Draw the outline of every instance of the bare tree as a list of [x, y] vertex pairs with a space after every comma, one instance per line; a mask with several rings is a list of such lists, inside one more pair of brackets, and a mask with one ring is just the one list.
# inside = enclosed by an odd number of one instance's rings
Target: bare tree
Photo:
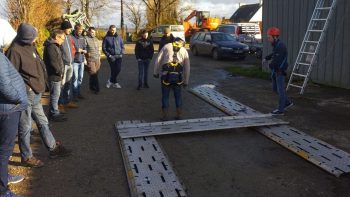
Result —
[[[168, 8], [179, 1], [180, 0], [172, 0], [168, 1], [164, 0], [142, 0], [152, 14], [154, 19], [154, 25], [157, 26], [160, 24], [162, 13], [164, 13], [167, 8]], [[178, 6], [174, 6], [175, 8]]]
[[126, 13], [126, 17], [130, 23], [132, 23], [135, 27], [135, 33], [137, 33], [142, 26], [144, 21], [142, 21], [143, 16], [141, 7], [141, 3], [137, 3], [133, 1], [135, 0], [130, 0], [132, 1], [129, 1], [124, 4], [127, 12]]
[[117, 7], [113, 4], [113, 0], [79, 0], [82, 13], [83, 11], [90, 22], [93, 17], [98, 17], [101, 11], [106, 11], [106, 9], [114, 8]]

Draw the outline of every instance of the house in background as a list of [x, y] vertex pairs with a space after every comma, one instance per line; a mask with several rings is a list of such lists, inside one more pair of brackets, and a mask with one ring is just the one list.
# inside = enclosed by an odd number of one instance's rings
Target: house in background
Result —
[[243, 5], [238, 8], [234, 14], [230, 17], [230, 21], [234, 23], [242, 23], [257, 22], [261, 22], [262, 20], [262, 5], [259, 3], [255, 4], [253, 4]]
[[[349, 89], [350, 89], [350, 0], [337, 0], [337, 6], [330, 22], [324, 39], [320, 46], [320, 50], [313, 67], [310, 79], [314, 82], [321, 84]], [[268, 42], [264, 42], [267, 41], [266, 32], [269, 27], [275, 26], [281, 29], [281, 39], [287, 44], [289, 56], [288, 60], [289, 66], [289, 73], [292, 70], [298, 54], [312, 14], [314, 10], [317, 0], [264, 0], [263, 7], [263, 57], [272, 52], [272, 48]]]

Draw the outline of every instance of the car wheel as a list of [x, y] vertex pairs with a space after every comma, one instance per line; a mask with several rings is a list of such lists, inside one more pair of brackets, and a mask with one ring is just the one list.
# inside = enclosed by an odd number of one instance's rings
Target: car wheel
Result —
[[198, 51], [196, 47], [192, 47], [192, 50], [191, 50], [194, 56], [198, 56]]
[[214, 49], [212, 53], [212, 57], [216, 60], [220, 60], [221, 58], [217, 49]]

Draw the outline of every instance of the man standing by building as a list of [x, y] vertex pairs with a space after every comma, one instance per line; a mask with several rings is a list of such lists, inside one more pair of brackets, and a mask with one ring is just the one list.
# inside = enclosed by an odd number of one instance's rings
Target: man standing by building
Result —
[[71, 151], [65, 148], [60, 142], [56, 141], [48, 125], [48, 120], [44, 112], [40, 101], [42, 93], [45, 91], [46, 85], [46, 77], [47, 75], [44, 63], [38, 53], [34, 44], [38, 34], [36, 29], [31, 25], [23, 22], [18, 29], [17, 35], [6, 53], [8, 58], [19, 72], [23, 79], [26, 85], [29, 106], [22, 112], [18, 132], [19, 144], [21, 155], [21, 163], [30, 167], [41, 167], [45, 164], [33, 156], [30, 144], [30, 139], [32, 127], [32, 117], [33, 117], [39, 130], [41, 138], [49, 152], [50, 158], [55, 158], [61, 156], [65, 156], [70, 155]]
[[[0, 54], [0, 127], [0, 197], [18, 197], [8, 189], [8, 184], [15, 181], [16, 182], [23, 180], [24, 176], [14, 176], [8, 174], [8, 165], [9, 159], [12, 154], [19, 123], [21, 111], [25, 110], [28, 105], [28, 100], [26, 92], [26, 88], [22, 78], [12, 64], [1, 51]], [[0, 19], [0, 24], [1, 28], [0, 33], [0, 49], [6, 48], [10, 44], [16, 33], [7, 21]]]
[[288, 67], [287, 56], [288, 55], [286, 46], [279, 38], [280, 34], [280, 30], [276, 27], [272, 27], [267, 30], [268, 40], [272, 45], [274, 51], [269, 55], [265, 57], [264, 62], [271, 60], [269, 67], [272, 71], [272, 76], [273, 91], [277, 93], [279, 97], [278, 108], [272, 111], [271, 114], [276, 115], [283, 115], [286, 108], [293, 106], [293, 103], [289, 99], [286, 94], [285, 89], [285, 83], [286, 71]]
[[100, 61], [99, 41], [96, 37], [96, 29], [93, 27], [89, 27], [88, 31], [88, 35], [86, 37], [86, 47], [87, 51], [86, 55], [87, 59], [87, 63], [88, 71], [90, 75], [89, 82], [89, 86], [90, 90], [94, 92], [96, 94], [98, 94], [100, 90], [99, 86], [98, 73], [101, 64]]
[[72, 31], [72, 26], [69, 21], [63, 21], [61, 25], [61, 30], [63, 30], [66, 36], [64, 41], [62, 45], [61, 46], [62, 57], [65, 67], [64, 65], [64, 70], [62, 82], [62, 89], [59, 101], [59, 108], [61, 112], [65, 111], [64, 108], [65, 106], [69, 108], [78, 108], [77, 104], [71, 101], [72, 99], [71, 85], [72, 81], [73, 71], [73, 63], [74, 55], [76, 50], [74, 45], [74, 41], [71, 35], [70, 35]]
[[117, 30], [115, 25], [111, 25], [108, 32], [103, 41], [102, 48], [103, 51], [106, 56], [109, 63], [111, 72], [110, 77], [106, 84], [106, 87], [109, 88], [112, 86], [115, 88], [121, 88], [121, 85], [117, 82], [117, 77], [121, 70], [122, 58], [122, 56], [124, 52], [124, 45], [121, 37], [117, 35]]
[[154, 67], [154, 77], [158, 79], [160, 75], [161, 77], [162, 101], [162, 120], [164, 121], [168, 120], [169, 96], [171, 90], [173, 90], [175, 98], [176, 106], [176, 115], [175, 119], [181, 119], [182, 111], [182, 103], [181, 88], [182, 86], [186, 87], [188, 85], [190, 73], [190, 62], [188, 53], [184, 46], [185, 41], [178, 37], [175, 38], [173, 43], [169, 43], [165, 45], [159, 53]]
[[172, 35], [169, 27], [165, 27], [163, 32], [164, 34], [160, 40], [159, 44], [158, 53], [166, 44], [171, 43], [175, 40], [173, 39], [175, 39], [173, 35]]
[[73, 76], [72, 80], [73, 90], [73, 99], [74, 101], [78, 101], [78, 99], [84, 99], [84, 98], [81, 93], [81, 87], [83, 78], [84, 70], [84, 58], [85, 60], [84, 54], [86, 54], [86, 41], [84, 37], [82, 36], [83, 28], [81, 24], [76, 24], [74, 28], [74, 30], [72, 38], [74, 39], [75, 49], [76, 49], [73, 62]]
[[58, 108], [58, 102], [60, 95], [61, 90], [61, 86], [64, 70], [64, 63], [63, 63], [61, 51], [59, 47], [61, 46], [65, 39], [65, 34], [63, 30], [54, 30], [49, 38], [45, 41], [44, 46], [44, 53], [43, 57], [46, 67], [48, 75], [49, 83], [50, 94], [49, 115], [49, 119], [53, 121], [62, 122], [68, 120], [60, 112]]
[[145, 30], [140, 31], [141, 37], [137, 42], [135, 46], [135, 55], [138, 62], [138, 72], [139, 70], [138, 77], [138, 83], [137, 90], [140, 90], [142, 86], [145, 88], [149, 88], [148, 81], [148, 69], [150, 62], [152, 59], [154, 52], [153, 42], [148, 37], [148, 32]]

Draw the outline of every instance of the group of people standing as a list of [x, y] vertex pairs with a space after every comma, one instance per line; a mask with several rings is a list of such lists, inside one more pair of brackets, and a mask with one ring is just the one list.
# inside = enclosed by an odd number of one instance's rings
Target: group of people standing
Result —
[[[8, 162], [13, 150], [17, 133], [22, 165], [30, 167], [42, 167], [45, 163], [33, 156], [30, 144], [32, 132], [32, 123], [34, 119], [43, 142], [49, 153], [50, 158], [69, 156], [73, 151], [63, 146], [61, 142], [55, 138], [49, 126], [49, 120], [62, 122], [67, 120], [65, 108], [77, 108], [77, 101], [84, 99], [81, 90], [85, 65], [90, 75], [89, 88], [93, 93], [98, 94], [100, 90], [98, 75], [100, 64], [99, 42], [96, 36], [96, 31], [94, 27], [89, 27], [87, 36], [83, 36], [83, 28], [80, 24], [76, 24], [72, 33], [72, 25], [67, 21], [63, 21], [59, 29], [52, 30], [50, 37], [44, 42], [43, 59], [39, 54], [35, 45], [38, 35], [37, 29], [29, 23], [20, 24], [16, 33], [7, 22], [0, 31], [0, 48], [6, 48], [5, 53], [0, 52], [0, 91], [1, 95], [0, 102], [0, 196], [17, 196], [8, 189], [8, 183], [13, 183], [23, 180], [22, 176], [8, 175]], [[169, 97], [170, 91], [174, 91], [177, 112], [176, 119], [181, 119], [182, 108], [181, 87], [188, 84], [190, 67], [188, 54], [184, 46], [184, 40], [172, 36], [167, 28], [160, 44], [159, 52], [154, 67], [153, 77], [161, 79], [162, 101], [162, 120], [168, 120]], [[116, 26], [111, 25], [102, 43], [102, 50], [106, 56], [110, 67], [110, 76], [105, 87], [122, 88], [117, 79], [121, 70], [122, 58], [125, 50], [123, 41], [117, 33]], [[142, 30], [141, 35], [135, 46], [135, 54], [139, 70], [137, 91], [143, 88], [149, 88], [148, 79], [148, 69], [154, 54], [154, 49], [152, 39], [150, 39], [146, 30]], [[40, 102], [42, 95], [48, 88], [50, 93], [49, 112], [47, 117]]]
[[67, 120], [64, 116], [64, 107], [77, 108], [75, 101], [84, 98], [81, 93], [80, 89], [82, 84], [85, 58], [90, 76], [90, 88], [96, 95], [99, 91], [97, 74], [100, 66], [100, 57], [97, 38], [95, 36], [95, 27], [89, 27], [87, 37], [82, 37], [83, 27], [79, 24], [75, 25], [73, 34], [71, 34], [72, 26], [68, 21], [64, 21], [59, 29], [52, 30], [50, 37], [45, 41], [43, 59], [40, 56], [36, 48], [35, 43], [38, 36], [38, 30], [30, 24], [26, 23], [20, 24], [16, 33], [9, 24], [5, 20], [1, 20], [0, 41], [0, 48], [7, 48], [6, 53], [0, 52], [0, 95], [0, 196], [17, 196], [8, 189], [8, 183], [15, 183], [21, 181], [25, 177], [19, 176], [8, 175], [8, 160], [12, 153], [17, 133], [22, 165], [30, 167], [41, 167], [45, 164], [40, 160], [33, 156], [32, 150], [30, 146], [31, 135], [33, 130], [32, 125], [32, 119], [36, 124], [43, 142], [49, 153], [49, 157], [53, 158], [69, 156], [72, 151], [63, 146], [61, 141], [56, 140], [49, 126], [49, 122], [42, 105], [40, 101], [43, 93], [49, 88], [50, 94], [49, 114], [48, 116], [51, 121], [63, 121]]

